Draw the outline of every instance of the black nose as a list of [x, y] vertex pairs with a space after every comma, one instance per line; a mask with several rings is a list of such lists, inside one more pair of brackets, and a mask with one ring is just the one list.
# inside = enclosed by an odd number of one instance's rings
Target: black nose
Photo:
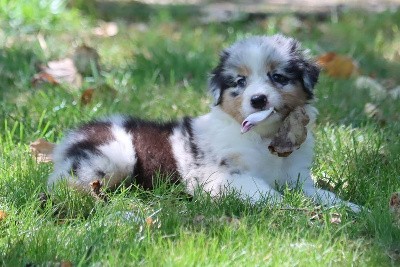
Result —
[[256, 109], [261, 109], [265, 107], [267, 103], [267, 96], [263, 94], [259, 94], [251, 97], [251, 106]]

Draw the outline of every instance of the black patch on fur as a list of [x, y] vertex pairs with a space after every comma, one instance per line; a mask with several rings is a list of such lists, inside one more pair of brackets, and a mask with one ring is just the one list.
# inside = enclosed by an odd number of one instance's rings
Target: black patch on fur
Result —
[[237, 169], [235, 170], [230, 171], [230, 175], [240, 175], [241, 173], [241, 171]]
[[313, 90], [318, 80], [320, 70], [318, 66], [313, 62], [309, 61], [298, 55], [297, 56], [298, 51], [293, 52], [293, 58], [288, 62], [287, 66], [284, 70], [292, 79], [300, 81], [302, 85], [303, 89], [306, 92], [308, 100], [313, 99]]
[[240, 93], [233, 91], [235, 92], [231, 92], [230, 95], [233, 97], [237, 97], [239, 94]]
[[[99, 146], [108, 142], [113, 139], [110, 127], [112, 123], [108, 122], [95, 121], [86, 124], [77, 129], [75, 132], [85, 137], [85, 139], [77, 142], [73, 144], [68, 148], [65, 155], [69, 158], [79, 159], [83, 158], [87, 158], [90, 156], [87, 154], [99, 154], [98, 146]], [[77, 165], [75, 169], [76, 171]]]
[[298, 50], [298, 49], [300, 46], [299, 42], [294, 39], [291, 39], [290, 44], [290, 51], [289, 51], [291, 54], [295, 54]]
[[72, 166], [72, 170], [71, 170], [73, 175], [76, 175], [77, 170], [79, 167], [79, 161], [77, 161], [81, 159], [79, 157], [78, 160], [76, 159], [73, 161]]
[[233, 77], [228, 77], [223, 75], [224, 66], [226, 61], [229, 56], [229, 54], [227, 51], [223, 51], [220, 56], [219, 64], [216, 68], [215, 67], [211, 73], [211, 75], [209, 81], [209, 88], [212, 94], [216, 95], [215, 91], [219, 91], [219, 96], [217, 100], [216, 98], [215, 105], [219, 105], [221, 103], [222, 97], [224, 90], [225, 90], [233, 86], [234, 86], [234, 82]]
[[219, 164], [219, 166], [223, 167], [224, 166], [228, 166], [227, 160], [226, 159], [222, 159]]
[[199, 159], [204, 157], [204, 155], [203, 151], [201, 151], [195, 142], [193, 135], [192, 123], [192, 119], [188, 117], [185, 117], [183, 120], [182, 130], [184, 131], [183, 134], [185, 135], [186, 132], [189, 137], [189, 144], [191, 151], [192, 154], [194, 155], [195, 159]]
[[96, 173], [97, 177], [101, 177], [102, 178], [106, 176], [106, 173], [100, 170], [97, 170]]
[[153, 189], [155, 185], [153, 179], [156, 173], [159, 173], [162, 178], [172, 178], [168, 182], [174, 183], [179, 182], [179, 178], [177, 174], [177, 168], [169, 138], [177, 124], [172, 122], [163, 124], [159, 123], [142, 121], [131, 118], [124, 123], [125, 130], [133, 135], [133, 144], [136, 154], [137, 159], [134, 170], [133, 176], [136, 183], [146, 189]]

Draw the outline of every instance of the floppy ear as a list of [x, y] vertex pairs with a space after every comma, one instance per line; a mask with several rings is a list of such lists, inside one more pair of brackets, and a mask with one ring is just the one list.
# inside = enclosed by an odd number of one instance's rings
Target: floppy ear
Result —
[[221, 103], [222, 93], [223, 90], [229, 87], [227, 84], [227, 79], [223, 76], [223, 72], [226, 59], [229, 57], [229, 53], [227, 51], [223, 51], [220, 56], [219, 65], [215, 68], [214, 68], [210, 75], [208, 82], [209, 90], [214, 99], [214, 105], [218, 105]]
[[320, 70], [319, 66], [314, 62], [312, 61], [305, 61], [303, 70], [302, 81], [303, 87], [307, 94], [309, 95], [310, 99], [313, 97], [313, 90], [318, 81]]
[[289, 62], [289, 67], [287, 68], [287, 72], [295, 74], [295, 77], [301, 81], [304, 91], [306, 92], [309, 99], [313, 99], [313, 90], [318, 80], [320, 68], [313, 60], [308, 59], [308, 52], [303, 50], [300, 43], [296, 40], [291, 38], [290, 41], [290, 47], [289, 52], [293, 57]]

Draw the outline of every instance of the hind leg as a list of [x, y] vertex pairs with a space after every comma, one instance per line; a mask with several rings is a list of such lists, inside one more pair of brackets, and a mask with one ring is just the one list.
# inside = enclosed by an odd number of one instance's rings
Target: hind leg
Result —
[[100, 181], [105, 187], [116, 187], [125, 179], [132, 176], [135, 165], [137, 160], [135, 150], [132, 141], [132, 133], [126, 132], [119, 122], [108, 121], [104, 122], [98, 122], [86, 125], [68, 134], [65, 138], [54, 150], [53, 157], [55, 163], [54, 172], [49, 176], [48, 185], [49, 191], [59, 180], [65, 180], [69, 186], [85, 191], [91, 191], [91, 182]]
[[68, 186], [78, 189], [78, 190], [90, 192], [92, 188], [91, 182], [99, 181], [103, 187], [110, 188], [114, 188], [121, 184], [126, 179], [131, 176], [133, 172], [134, 164], [130, 165], [121, 166], [121, 164], [114, 162], [115, 159], [111, 159], [104, 155], [93, 155], [84, 159], [80, 158], [76, 159], [67, 159], [63, 162], [55, 166], [55, 170], [48, 180], [48, 187], [50, 191], [58, 181], [65, 180]]

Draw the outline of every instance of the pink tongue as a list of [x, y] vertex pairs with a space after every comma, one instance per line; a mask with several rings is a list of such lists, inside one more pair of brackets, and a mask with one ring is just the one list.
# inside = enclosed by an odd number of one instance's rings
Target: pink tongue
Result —
[[266, 119], [274, 112], [274, 108], [271, 107], [270, 109], [254, 113], [250, 115], [242, 122], [242, 126], [241, 131], [242, 134], [248, 132], [252, 127], [256, 125], [262, 121]]

